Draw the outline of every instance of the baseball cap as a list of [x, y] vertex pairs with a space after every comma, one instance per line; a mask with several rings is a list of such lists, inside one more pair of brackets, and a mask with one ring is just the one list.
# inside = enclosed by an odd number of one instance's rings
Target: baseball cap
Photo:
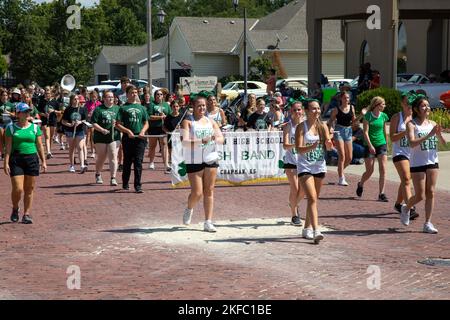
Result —
[[12, 93], [14, 94], [18, 94], [21, 95], [21, 91], [17, 88], [15, 88]]
[[31, 110], [31, 107], [25, 103], [19, 103], [16, 107], [16, 111], [19, 112], [25, 112]]

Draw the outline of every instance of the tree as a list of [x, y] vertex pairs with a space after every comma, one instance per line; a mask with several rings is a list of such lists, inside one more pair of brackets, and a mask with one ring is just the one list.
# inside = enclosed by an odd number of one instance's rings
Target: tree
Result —
[[3, 56], [1, 46], [0, 48], [0, 77], [1, 77], [6, 73], [8, 68], [6, 60]]

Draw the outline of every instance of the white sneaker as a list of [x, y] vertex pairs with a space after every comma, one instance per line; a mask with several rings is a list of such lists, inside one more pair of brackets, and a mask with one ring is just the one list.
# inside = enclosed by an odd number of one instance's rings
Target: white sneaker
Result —
[[192, 213], [193, 215], [193, 209], [186, 208], [184, 211], [183, 218], [183, 224], [188, 225], [191, 223]]
[[96, 180], [96, 184], [103, 184], [103, 182], [102, 178], [100, 174], [99, 174], [95, 176]]
[[306, 239], [310, 240], [314, 239], [313, 230], [314, 229], [308, 228], [304, 228], [302, 231], [302, 237]]
[[319, 244], [320, 241], [324, 239], [324, 237], [319, 230], [314, 230], [314, 242], [315, 244]]
[[149, 169], [151, 170], [155, 170], [155, 166], [153, 162], [149, 164]]
[[69, 172], [74, 173], [77, 171], [75, 169], [74, 166], [71, 165], [69, 168]]
[[424, 233], [437, 234], [438, 232], [438, 231], [431, 222], [426, 222], [423, 227], [423, 231]]
[[214, 225], [213, 225], [211, 221], [205, 221], [204, 224], [204, 231], [209, 232], [217, 232], [217, 230]]
[[339, 180], [338, 185], [343, 186], [347, 186], [349, 185], [346, 181], [345, 177], [340, 177]]
[[63, 142], [60, 147], [60, 150], [65, 150], [65, 146]]
[[410, 222], [410, 210], [407, 210], [407, 208], [406, 204], [403, 204], [401, 208], [400, 219], [402, 224], [406, 226], [408, 226]]

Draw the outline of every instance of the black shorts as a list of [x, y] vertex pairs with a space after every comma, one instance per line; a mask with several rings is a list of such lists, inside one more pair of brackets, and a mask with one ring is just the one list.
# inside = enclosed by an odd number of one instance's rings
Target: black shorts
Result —
[[162, 128], [163, 127], [150, 127], [148, 130], [148, 134], [151, 135], [160, 135], [165, 134], [165, 133]]
[[296, 165], [288, 163], [284, 163], [283, 168], [284, 169], [296, 169], [297, 167]]
[[374, 155], [372, 155], [369, 150], [369, 147], [367, 146], [365, 146], [365, 154], [364, 158], [374, 158], [379, 156], [380, 155], [387, 155], [387, 144], [383, 144], [383, 145], [376, 147], [375, 146], [376, 154]]
[[425, 172], [430, 169], [439, 169], [439, 164], [437, 163], [434, 164], [426, 165], [425, 166], [413, 167], [410, 168], [410, 172], [413, 173]]
[[403, 155], [399, 155], [392, 158], [394, 164], [395, 163], [401, 161], [409, 161], [409, 158]]
[[325, 172], [317, 173], [318, 174], [313, 174], [309, 172], [303, 172], [298, 174], [298, 177], [301, 177], [309, 175], [314, 176], [312, 177], [321, 179], [325, 178], [326, 173]]
[[39, 176], [39, 159], [37, 154], [22, 155], [18, 154], [13, 154], [9, 160], [10, 172], [10, 177], [17, 176], [24, 176], [22, 175], [31, 176]]
[[205, 163], [199, 164], [186, 164], [186, 172], [189, 173], [193, 173], [201, 171], [205, 169], [206, 168], [218, 168], [219, 166], [219, 165], [216, 161], [215, 163], [209, 164]]
[[62, 134], [66, 133], [64, 131], [64, 127], [61, 122], [57, 122], [56, 129], [57, 127], [57, 133]]
[[41, 124], [42, 126], [55, 127], [57, 126], [57, 122], [56, 118], [52, 118], [51, 115], [49, 118], [43, 117], [41, 119], [42, 123]]

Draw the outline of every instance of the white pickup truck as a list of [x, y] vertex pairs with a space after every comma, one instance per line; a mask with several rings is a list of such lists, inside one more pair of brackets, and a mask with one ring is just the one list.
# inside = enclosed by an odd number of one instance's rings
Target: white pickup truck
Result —
[[413, 90], [417, 91], [418, 90], [424, 90], [429, 98], [430, 108], [440, 108], [444, 107], [440, 100], [440, 95], [450, 90], [450, 83], [427, 83], [425, 84], [407, 84], [398, 86], [398, 90], [403, 92], [407, 92]]

